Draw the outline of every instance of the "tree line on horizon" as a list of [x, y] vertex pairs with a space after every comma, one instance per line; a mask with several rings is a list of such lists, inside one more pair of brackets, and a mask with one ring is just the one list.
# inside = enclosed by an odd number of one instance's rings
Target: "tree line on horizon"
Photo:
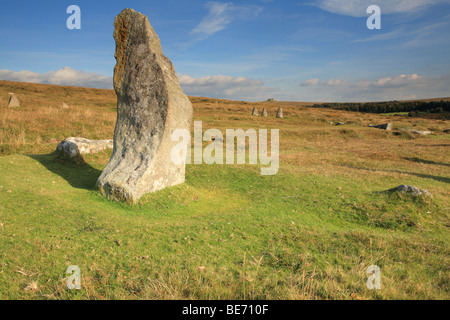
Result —
[[339, 110], [369, 113], [383, 113], [408, 112], [408, 116], [417, 116], [422, 113], [433, 114], [450, 113], [450, 101], [440, 100], [442, 101], [413, 101], [403, 102], [399, 101], [379, 102], [357, 103], [334, 103], [314, 104], [312, 108], [325, 108]]

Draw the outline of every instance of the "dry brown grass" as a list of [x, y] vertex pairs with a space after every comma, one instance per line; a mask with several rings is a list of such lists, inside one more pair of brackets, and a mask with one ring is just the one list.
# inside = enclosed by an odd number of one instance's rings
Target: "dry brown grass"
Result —
[[[448, 134], [444, 134], [443, 130], [450, 127], [447, 121], [440, 120], [411, 118], [404, 116], [391, 116], [304, 107], [312, 103], [294, 102], [251, 102], [224, 100], [201, 97], [190, 97], [194, 107], [194, 120], [203, 120], [203, 129], [216, 128], [224, 132], [228, 128], [275, 128], [280, 129], [280, 162], [303, 172], [316, 173], [325, 171], [329, 175], [345, 172], [359, 176], [371, 175], [408, 177], [408, 175], [426, 175], [447, 181], [450, 139]], [[107, 90], [0, 81], [0, 155], [13, 154], [40, 154], [53, 152], [60, 141], [69, 136], [80, 136], [92, 139], [112, 139], [116, 117], [116, 97], [113, 90]], [[8, 92], [15, 92], [21, 103], [21, 107], [16, 109], [6, 108]], [[434, 134], [426, 138], [397, 130], [399, 129], [433, 130]], [[379, 124], [393, 121], [394, 133], [368, 127], [369, 124]], [[264, 106], [270, 115], [266, 118], [249, 116], [255, 106], [261, 112]], [[285, 119], [276, 119], [275, 114], [279, 107], [283, 108]], [[61, 102], [69, 103], [70, 109], [60, 109]], [[337, 126], [329, 123], [343, 122], [347, 125]]]
[[[93, 139], [103, 139], [110, 138], [114, 129], [115, 119], [115, 93], [111, 90], [80, 88], [0, 81], [1, 110], [0, 115], [0, 154], [23, 153], [51, 153], [55, 148], [57, 143], [69, 136], [81, 136]], [[7, 92], [16, 92], [22, 107], [14, 109], [7, 107]], [[61, 109], [60, 104], [65, 101], [71, 109]]]

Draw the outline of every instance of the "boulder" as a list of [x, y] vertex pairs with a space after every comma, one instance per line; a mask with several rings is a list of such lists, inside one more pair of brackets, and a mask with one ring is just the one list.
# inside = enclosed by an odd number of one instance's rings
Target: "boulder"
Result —
[[425, 136], [425, 135], [429, 135], [433, 133], [430, 131], [425, 131], [415, 130], [411, 130], [412, 133]]
[[266, 108], [263, 108], [262, 112], [262, 116], [265, 117], [269, 116], [268, 115]]
[[77, 137], [71, 137], [65, 139], [59, 143], [56, 149], [59, 152], [61, 152], [69, 158], [74, 158], [79, 156], [85, 154], [97, 153], [104, 150], [113, 148], [113, 140], [91, 140], [83, 138]]
[[276, 117], [277, 118], [282, 118], [284, 117], [283, 114], [282, 108], [280, 107], [277, 112]]
[[20, 103], [18, 99], [14, 93], [9, 93], [10, 96], [8, 104], [8, 107], [14, 108], [16, 107], [20, 107]]
[[400, 129], [400, 131], [404, 131], [414, 133], [412, 134], [422, 135], [424, 136], [432, 134], [432, 132], [430, 131], [423, 131], [412, 129]]
[[258, 111], [256, 107], [254, 107], [252, 112], [252, 116], [258, 116], [259, 115]]
[[392, 123], [386, 123], [388, 124], [374, 125], [369, 125], [369, 127], [371, 127], [385, 130], [390, 131], [392, 130]]
[[409, 194], [415, 196], [423, 196], [433, 198], [433, 195], [429, 192], [426, 190], [420, 189], [416, 187], [408, 185], [401, 185], [396, 188], [389, 190], [390, 191], [396, 191], [403, 194]]
[[142, 195], [183, 183], [185, 179], [185, 160], [177, 164], [171, 158], [172, 149], [181, 142], [171, 140], [172, 132], [178, 129], [190, 131], [193, 114], [193, 106], [181, 89], [172, 62], [163, 54], [159, 39], [146, 16], [131, 9], [125, 9], [116, 18], [114, 24], [114, 36], [116, 43], [114, 78], [114, 88], [117, 95], [117, 120], [114, 135], [114, 147], [112, 156], [97, 182], [97, 186], [102, 194], [109, 199], [131, 203], [136, 203]]

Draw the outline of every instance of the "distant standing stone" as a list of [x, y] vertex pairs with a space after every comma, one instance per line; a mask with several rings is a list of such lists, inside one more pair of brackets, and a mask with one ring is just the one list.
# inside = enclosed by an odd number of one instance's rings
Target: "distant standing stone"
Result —
[[268, 115], [266, 108], [263, 108], [262, 112], [262, 116], [265, 117], [269, 116]]
[[256, 107], [254, 107], [252, 112], [252, 116], [258, 116], [259, 115], [258, 111]]
[[62, 102], [60, 106], [62, 109], [69, 109], [68, 103], [67, 105], [65, 102]]
[[9, 93], [10, 95], [8, 106], [9, 107], [13, 108], [18, 107], [20, 107], [20, 103], [18, 99], [14, 93]]
[[136, 203], [142, 195], [185, 182], [185, 162], [175, 164], [171, 157], [172, 149], [181, 142], [171, 140], [172, 132], [178, 129], [190, 130], [193, 113], [193, 106], [181, 89], [172, 62], [163, 54], [159, 39], [146, 16], [131, 9], [125, 9], [116, 17], [114, 25], [114, 36], [116, 43], [115, 57], [117, 62], [114, 71], [114, 88], [117, 95], [117, 120], [114, 135], [114, 147], [112, 156], [97, 182], [97, 186], [102, 194], [109, 199]]
[[277, 118], [282, 118], [284, 117], [283, 114], [282, 108], [280, 107], [277, 112], [276, 117]]

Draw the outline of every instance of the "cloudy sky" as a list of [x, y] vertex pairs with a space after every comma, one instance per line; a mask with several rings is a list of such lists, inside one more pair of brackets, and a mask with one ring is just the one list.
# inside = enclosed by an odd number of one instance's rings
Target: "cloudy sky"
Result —
[[[181, 0], [113, 0], [107, 1], [61, 0], [29, 1], [18, 0], [0, 2], [0, 80], [7, 80], [106, 88], [112, 88], [115, 44], [112, 37], [114, 17], [126, 6], [146, 14], [161, 40], [164, 53], [173, 61], [183, 90], [190, 95], [254, 101], [268, 99], [304, 101], [363, 101], [394, 100], [450, 96], [450, 0], [251, 0], [217, 1]], [[70, 30], [66, 28], [67, 6], [77, 4], [81, 9], [81, 30]], [[369, 16], [366, 12], [369, 5], [378, 5], [381, 9], [381, 30], [368, 30], [366, 23]]]

